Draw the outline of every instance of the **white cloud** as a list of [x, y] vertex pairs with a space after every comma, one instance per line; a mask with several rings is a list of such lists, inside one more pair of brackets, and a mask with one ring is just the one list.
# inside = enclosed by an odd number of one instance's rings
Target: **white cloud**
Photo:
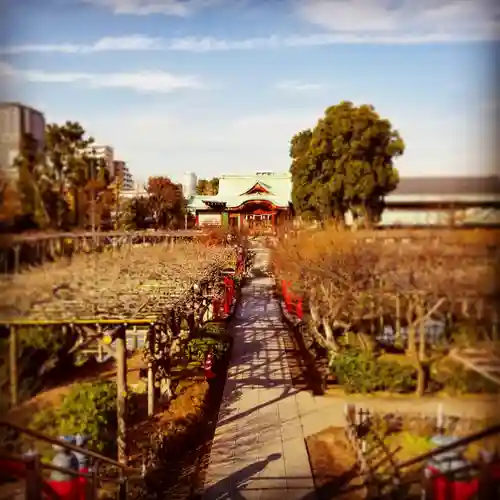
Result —
[[104, 37], [90, 44], [75, 44], [71, 43], [55, 44], [28, 44], [0, 47], [0, 53], [5, 54], [36, 53], [60, 53], [75, 54], [79, 53], [84, 54], [88, 53], [126, 51], [141, 51], [164, 50], [164, 45], [161, 38], [155, 38], [142, 35], [129, 35], [120, 37]]
[[110, 10], [116, 14], [142, 15], [161, 14], [168, 16], [187, 17], [200, 10], [220, 4], [223, 0], [83, 0], [87, 3]]
[[388, 39], [386, 37], [398, 37], [402, 39], [427, 38], [434, 38], [438, 40], [490, 38], [497, 36], [500, 25], [496, 19], [500, 13], [500, 5], [493, 0], [411, 0], [296, 0], [297, 11], [304, 19], [333, 33], [357, 34], [362, 33], [373, 41]]
[[71, 43], [55, 44], [25, 44], [0, 47], [0, 54], [45, 53], [87, 54], [103, 52], [127, 52], [152, 51], [201, 53], [235, 51], [272, 50], [335, 45], [365, 45], [370, 44], [393, 45], [437, 44], [494, 40], [500, 35], [500, 26], [498, 31], [486, 27], [473, 32], [461, 33], [450, 31], [434, 31], [415, 33], [407, 32], [403, 33], [381, 32], [323, 33], [306, 35], [274, 36], [235, 40], [210, 37], [189, 37], [169, 39], [151, 38], [145, 35], [135, 35], [116, 37], [106, 37], [89, 44], [75, 44]]
[[[166, 174], [179, 181], [183, 171], [194, 171], [201, 176], [218, 175], [224, 173], [243, 173], [266, 169], [285, 172], [289, 167], [289, 140], [297, 131], [314, 126], [321, 113], [320, 108], [312, 107], [283, 110], [278, 109], [267, 112], [243, 115], [215, 115], [209, 110], [183, 110], [163, 107], [130, 111], [115, 116], [97, 115], [81, 118], [83, 124], [99, 142], [113, 144], [118, 155], [129, 162], [134, 175], [145, 178], [153, 174]], [[392, 106], [375, 106], [382, 114], [389, 117], [396, 128], [400, 130], [407, 144], [407, 150], [398, 164], [402, 175], [427, 175], [438, 172], [444, 175], [471, 174], [472, 170], [487, 171], [487, 158], [477, 158], [478, 146], [485, 129], [485, 122], [479, 118], [461, 116], [442, 117], [428, 110], [404, 107], [395, 102]], [[448, 131], [443, 140], [442, 130]]]
[[306, 83], [294, 80], [289, 80], [276, 83], [275, 88], [279, 90], [291, 93], [300, 93], [314, 91], [318, 91], [323, 89], [326, 87], [322, 84], [316, 83]]
[[82, 84], [92, 88], [126, 88], [140, 92], [155, 93], [168, 93], [183, 89], [199, 89], [204, 87], [199, 77], [191, 75], [177, 75], [161, 71], [120, 72], [110, 73], [59, 72], [51, 72], [40, 70], [20, 70], [4, 63], [0, 63], [0, 76], [10, 77], [36, 83], [49, 83]]

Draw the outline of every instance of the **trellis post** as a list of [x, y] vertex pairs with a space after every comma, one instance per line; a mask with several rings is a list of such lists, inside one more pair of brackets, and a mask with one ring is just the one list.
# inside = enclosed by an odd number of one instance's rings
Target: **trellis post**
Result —
[[18, 402], [18, 338], [17, 331], [15, 326], [10, 326], [9, 343], [9, 359], [10, 391], [11, 407], [17, 406]]
[[499, 321], [498, 312], [496, 305], [493, 310], [492, 327], [492, 338], [494, 341], [498, 340], [498, 319]]
[[117, 445], [118, 451], [117, 458], [120, 463], [126, 464], [128, 459], [127, 440], [127, 429], [126, 425], [127, 415], [127, 363], [126, 340], [126, 328], [124, 326], [118, 329], [116, 340], [116, 359], [117, 371], [116, 375], [117, 393], [117, 421], [118, 425], [117, 440]]
[[397, 292], [395, 299], [395, 307], [396, 311], [395, 318], [395, 338], [400, 341], [401, 339], [401, 295]]
[[147, 388], [148, 410], [148, 416], [154, 415], [155, 407], [155, 357], [156, 335], [156, 329], [154, 324], [151, 324], [148, 330], [147, 343], [148, 343], [147, 347], [149, 352], [148, 360], [147, 379]]

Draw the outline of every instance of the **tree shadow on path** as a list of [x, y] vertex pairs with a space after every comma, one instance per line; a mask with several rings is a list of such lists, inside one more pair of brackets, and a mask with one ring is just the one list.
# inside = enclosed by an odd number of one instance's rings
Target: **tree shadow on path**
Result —
[[260, 473], [270, 462], [281, 459], [281, 453], [273, 453], [266, 458], [253, 463], [245, 467], [222, 479], [207, 489], [204, 494], [203, 500], [248, 500], [241, 492], [247, 486], [249, 481]]

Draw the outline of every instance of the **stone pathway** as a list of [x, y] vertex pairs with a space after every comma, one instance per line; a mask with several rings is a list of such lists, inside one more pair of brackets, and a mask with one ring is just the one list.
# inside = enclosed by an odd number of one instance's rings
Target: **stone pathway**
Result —
[[304, 430], [300, 416], [310, 411], [315, 399], [308, 393], [298, 391], [293, 388], [285, 354], [283, 337], [288, 334], [280, 316], [279, 304], [272, 295], [272, 279], [264, 275], [268, 262], [268, 250], [258, 249], [254, 269], [256, 276], [243, 290], [241, 303], [231, 325], [234, 338], [234, 345], [205, 482], [204, 500], [271, 500], [286, 496], [286, 500], [316, 500], [315, 491], [304, 439]]
[[345, 424], [344, 408], [346, 403], [354, 403], [373, 411], [419, 413], [423, 415], [435, 415], [439, 404], [443, 404], [444, 415], [465, 417], [498, 415], [500, 399], [494, 396], [479, 404], [473, 400], [440, 399], [436, 398], [408, 399], [355, 396], [341, 397], [313, 396], [310, 392], [294, 390], [286, 359], [283, 339], [288, 334], [287, 327], [282, 322], [278, 303], [272, 293], [273, 280], [265, 275], [269, 256], [267, 250], [258, 249], [254, 269], [256, 276], [243, 290], [241, 303], [231, 325], [234, 341], [233, 350], [206, 476], [204, 500], [317, 500], [304, 438], [331, 426], [341, 427]]

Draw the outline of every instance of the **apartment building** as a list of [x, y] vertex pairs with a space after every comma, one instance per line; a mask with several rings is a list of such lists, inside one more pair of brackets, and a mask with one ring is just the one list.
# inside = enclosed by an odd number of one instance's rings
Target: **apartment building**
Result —
[[42, 112], [18, 102], [0, 102], [0, 168], [5, 169], [6, 173], [13, 178], [17, 178], [18, 172], [13, 166], [15, 160], [18, 156], [21, 149], [23, 139], [28, 133], [34, 139], [34, 143], [38, 152], [42, 152], [45, 144], [45, 118]]
[[112, 178], [115, 176], [114, 165], [114, 150], [111, 146], [107, 145], [98, 145], [94, 144], [88, 148], [87, 153], [88, 154], [100, 159], [104, 160], [104, 162]]
[[119, 160], [114, 160], [113, 163], [113, 167], [114, 177], [119, 180], [120, 185], [122, 191], [129, 191], [134, 189], [133, 178], [125, 161]]

